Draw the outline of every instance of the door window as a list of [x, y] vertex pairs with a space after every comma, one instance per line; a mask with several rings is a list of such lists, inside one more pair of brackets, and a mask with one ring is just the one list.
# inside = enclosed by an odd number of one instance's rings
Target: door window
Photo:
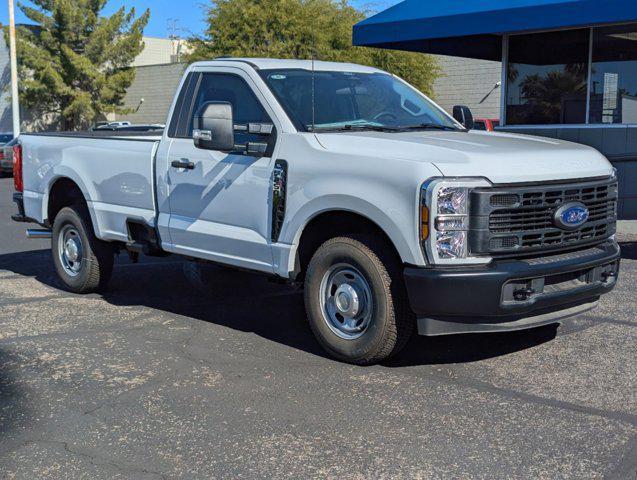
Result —
[[[231, 74], [220, 74], [204, 73], [197, 91], [188, 129], [188, 137], [192, 137], [194, 114], [206, 103], [212, 101], [230, 102], [233, 106], [234, 124], [261, 123], [273, 123], [250, 87], [241, 77]], [[267, 137], [237, 131], [235, 136], [237, 144], [243, 144], [247, 142], [262, 142], [267, 141]]]

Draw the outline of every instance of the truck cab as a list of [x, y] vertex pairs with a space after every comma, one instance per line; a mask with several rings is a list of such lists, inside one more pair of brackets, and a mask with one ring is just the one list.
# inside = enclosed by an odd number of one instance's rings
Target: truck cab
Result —
[[15, 198], [20, 211], [15, 220], [38, 222], [51, 237], [55, 268], [68, 289], [81, 293], [103, 289], [111, 274], [114, 254], [125, 250], [157, 255], [172, 254], [257, 271], [303, 287], [309, 323], [319, 342], [333, 357], [356, 364], [376, 363], [398, 353], [413, 332], [429, 335], [518, 330], [555, 322], [594, 308], [600, 297], [615, 286], [619, 268], [619, 248], [615, 240], [617, 181], [610, 163], [594, 149], [564, 141], [508, 134], [471, 131], [410, 85], [379, 69], [350, 64], [289, 60], [227, 58], [193, 64], [186, 71], [163, 132], [101, 132], [22, 135]]

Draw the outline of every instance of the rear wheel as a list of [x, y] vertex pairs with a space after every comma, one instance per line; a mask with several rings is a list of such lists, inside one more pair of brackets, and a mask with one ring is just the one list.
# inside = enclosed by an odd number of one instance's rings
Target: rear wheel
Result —
[[388, 253], [388, 246], [379, 238], [372, 236], [347, 236], [332, 239], [323, 244], [313, 256], [307, 270], [305, 286], [305, 302], [310, 325], [318, 341], [331, 355], [340, 360], [355, 364], [364, 365], [380, 362], [398, 353], [404, 346], [414, 330], [415, 321], [407, 303], [401, 264]]
[[75, 205], [62, 209], [55, 218], [52, 235], [52, 250], [55, 268], [58, 276], [69, 291], [81, 294], [95, 292], [105, 287], [110, 279], [113, 270], [114, 254], [112, 247], [108, 243], [95, 238], [89, 213], [84, 205]]

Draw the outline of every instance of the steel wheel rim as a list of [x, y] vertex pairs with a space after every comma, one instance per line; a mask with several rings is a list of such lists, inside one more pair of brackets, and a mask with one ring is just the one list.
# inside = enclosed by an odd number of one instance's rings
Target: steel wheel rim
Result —
[[58, 256], [62, 267], [67, 275], [74, 277], [78, 276], [81, 271], [84, 258], [83, 245], [81, 237], [77, 229], [72, 225], [65, 225], [59, 233], [58, 242]]
[[373, 299], [370, 285], [366, 278], [352, 265], [342, 263], [330, 267], [323, 277], [319, 293], [324, 321], [333, 333], [344, 340], [355, 340], [364, 335], [371, 323], [373, 311]]

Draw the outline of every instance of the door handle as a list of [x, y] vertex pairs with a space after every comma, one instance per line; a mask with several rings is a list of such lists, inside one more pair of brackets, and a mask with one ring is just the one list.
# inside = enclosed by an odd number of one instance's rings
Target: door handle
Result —
[[172, 161], [171, 166], [174, 168], [193, 170], [195, 168], [195, 164], [194, 163], [187, 160], [174, 160], [176, 161]]

